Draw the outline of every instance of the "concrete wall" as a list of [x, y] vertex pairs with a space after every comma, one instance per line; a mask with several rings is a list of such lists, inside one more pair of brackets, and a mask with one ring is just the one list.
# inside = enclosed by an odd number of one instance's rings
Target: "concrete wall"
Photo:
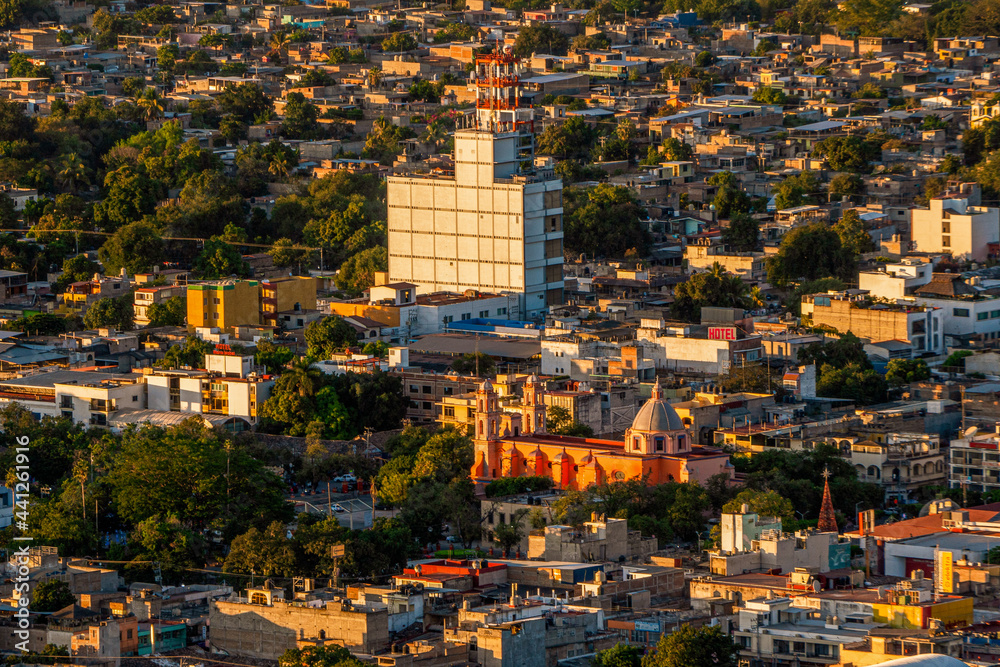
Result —
[[369, 607], [356, 607], [343, 610], [338, 602], [331, 602], [324, 608], [314, 608], [277, 602], [273, 606], [217, 601], [210, 605], [210, 640], [213, 647], [224, 650], [231, 654], [273, 660], [277, 660], [284, 651], [298, 647], [298, 639], [316, 639], [324, 637], [327, 641], [363, 652], [377, 652], [388, 647], [388, 610], [384, 608], [376, 610]]

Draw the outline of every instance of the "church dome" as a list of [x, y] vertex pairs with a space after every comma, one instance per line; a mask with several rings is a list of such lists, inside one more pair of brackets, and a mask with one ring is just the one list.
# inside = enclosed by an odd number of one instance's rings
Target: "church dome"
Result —
[[685, 425], [674, 409], [663, 396], [661, 389], [658, 382], [654, 387], [651, 399], [646, 402], [637, 414], [631, 426], [632, 431], [645, 432], [661, 432], [685, 430]]

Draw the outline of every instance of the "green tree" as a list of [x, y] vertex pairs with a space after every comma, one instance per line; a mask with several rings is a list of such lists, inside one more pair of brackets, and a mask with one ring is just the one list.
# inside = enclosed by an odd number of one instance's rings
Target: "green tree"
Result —
[[555, 55], [565, 55], [568, 47], [568, 39], [566, 35], [546, 24], [539, 24], [523, 27], [518, 31], [518, 35], [513, 48], [515, 54], [521, 57], [529, 57], [536, 53], [543, 53]]
[[821, 222], [795, 228], [785, 235], [777, 253], [768, 262], [768, 277], [771, 282], [778, 285], [785, 285], [791, 281], [810, 280], [833, 276], [847, 280], [852, 279], [855, 268], [854, 256], [843, 247], [839, 235], [832, 229]]
[[839, 221], [834, 226], [834, 230], [840, 239], [842, 248], [855, 257], [863, 253], [870, 252], [875, 249], [875, 243], [867, 230], [856, 209], [849, 209], [844, 213]]
[[147, 308], [146, 315], [149, 321], [148, 327], [183, 326], [186, 321], [186, 297], [175, 296], [162, 303], [154, 303]]
[[759, 491], [751, 489], [746, 489], [737, 494], [735, 498], [726, 503], [721, 510], [725, 513], [740, 513], [744, 504], [748, 505], [750, 511], [761, 517], [777, 517], [786, 525], [792, 522], [795, 518], [793, 505], [790, 501], [773, 491]]
[[164, 245], [158, 229], [151, 222], [140, 221], [125, 225], [116, 231], [100, 248], [98, 254], [102, 263], [109, 274], [117, 274], [123, 268], [131, 275], [149, 270], [161, 262], [164, 255]]
[[272, 340], [263, 339], [257, 343], [254, 357], [256, 363], [263, 366], [271, 373], [278, 374], [294, 357], [294, 351], [288, 347], [275, 344]]
[[570, 253], [585, 253], [590, 257], [623, 257], [627, 251], [634, 249], [639, 256], [645, 256], [649, 242], [649, 235], [640, 223], [640, 218], [645, 216], [645, 211], [639, 205], [631, 191], [624, 187], [602, 184], [586, 190], [570, 188], [564, 192], [565, 219], [565, 250]]
[[496, 361], [489, 355], [482, 352], [476, 353], [467, 353], [455, 359], [450, 366], [458, 373], [464, 375], [483, 377], [492, 376], [496, 371]]
[[218, 101], [223, 114], [230, 115], [245, 125], [263, 122], [269, 119], [274, 109], [273, 100], [257, 85], [252, 82], [228, 86], [218, 97]]
[[159, 198], [159, 184], [131, 166], [126, 165], [107, 173], [104, 183], [105, 198], [94, 206], [94, 221], [102, 231], [114, 232], [123, 227], [141, 220], [145, 215], [153, 213]]
[[709, 271], [693, 274], [686, 282], [678, 284], [674, 290], [674, 302], [671, 306], [672, 316], [688, 321], [699, 321], [701, 308], [706, 306], [743, 308], [749, 305], [746, 298], [748, 287], [739, 277], [728, 273], [720, 263], [715, 263]]
[[619, 643], [608, 649], [598, 652], [592, 661], [593, 667], [641, 667], [643, 650], [639, 647], [623, 643]]
[[64, 259], [62, 266], [62, 273], [53, 285], [53, 289], [58, 292], [62, 292], [71, 283], [91, 280], [94, 275], [101, 273], [100, 265], [92, 260], [85, 254], [80, 254]]
[[717, 186], [717, 191], [712, 203], [719, 218], [725, 219], [737, 214], [745, 214], [749, 212], [751, 203], [750, 198], [745, 192], [734, 174], [728, 171], [723, 171], [712, 175], [705, 181], [710, 185]]
[[250, 275], [250, 266], [243, 258], [241, 254], [235, 247], [217, 235], [205, 242], [202, 250], [195, 262], [195, 270], [205, 279], [217, 279], [230, 276], [243, 277]]
[[359, 293], [375, 284], [375, 273], [379, 271], [386, 271], [388, 267], [388, 260], [387, 249], [383, 246], [376, 246], [360, 252], [352, 256], [345, 261], [335, 279], [338, 288], [354, 293]]
[[759, 222], [749, 214], [738, 214], [731, 217], [729, 223], [722, 231], [722, 240], [730, 249], [738, 251], [756, 251], [760, 243]]
[[525, 527], [522, 522], [529, 512], [526, 508], [515, 511], [510, 515], [508, 523], [498, 523], [493, 527], [494, 540], [503, 551], [505, 553], [517, 546], [524, 537]]
[[970, 350], [957, 350], [950, 354], [943, 364], [944, 367], [950, 369], [958, 369], [960, 373], [965, 371], [965, 358], [973, 355], [974, 353]]
[[899, 18], [901, 11], [901, 5], [893, 0], [846, 0], [838, 4], [838, 11], [834, 14], [833, 19], [838, 31], [842, 34], [852, 34], [866, 36], [875, 36], [885, 34], [885, 28]]
[[842, 367], [835, 367], [825, 363], [819, 370], [819, 377], [817, 381], [817, 395], [830, 398], [840, 398], [852, 400], [861, 405], [869, 405], [886, 401], [887, 384], [886, 379], [872, 368], [857, 364], [852, 364]]
[[861, 137], [853, 136], [844, 136], [830, 137], [817, 143], [814, 150], [814, 155], [818, 157], [824, 157], [834, 171], [859, 173], [869, 173], [871, 169], [871, 162], [881, 158], [881, 144]]
[[282, 125], [282, 134], [289, 138], [308, 140], [320, 139], [324, 133], [318, 122], [319, 112], [316, 106], [308, 101], [301, 92], [289, 92], [286, 97], [286, 105], [284, 111], [284, 121]]
[[219, 529], [228, 541], [254, 526], [261, 528], [275, 521], [288, 522], [293, 511], [286, 501], [283, 481], [236, 443], [193, 418], [169, 430], [151, 426], [129, 428], [122, 432], [117, 448], [108, 463], [110, 469], [106, 479], [119, 519], [134, 526], [150, 518], [176, 516], [186, 528], [194, 530]]
[[35, 587], [31, 597], [31, 610], [37, 612], [54, 612], [76, 603], [76, 599], [67, 583], [57, 579], [48, 579], [38, 583]]
[[562, 123], [549, 125], [538, 136], [538, 154], [549, 155], [562, 158], [580, 159], [588, 157], [597, 140], [598, 132], [578, 116], [572, 116]]
[[777, 208], [784, 209], [796, 207], [811, 202], [813, 195], [819, 191], [819, 181], [811, 171], [805, 171], [800, 174], [786, 178], [776, 185], [773, 191]]
[[865, 182], [858, 174], [842, 173], [833, 177], [830, 182], [829, 189], [829, 193], [831, 197], [855, 196], [864, 194], [865, 190]]
[[302, 649], [289, 649], [279, 657], [279, 667], [363, 667], [364, 663], [353, 657], [347, 649], [339, 646], [309, 646]]
[[930, 378], [930, 370], [926, 362], [921, 359], [914, 360], [910, 359], [891, 359], [887, 366], [886, 379], [890, 386], [903, 386], [913, 382], [926, 380]]
[[177, 344], [168, 348], [163, 359], [156, 365], [165, 369], [177, 369], [186, 367], [193, 368], [202, 368], [205, 364], [205, 355], [214, 350], [214, 344], [194, 336], [190, 336], [181, 344]]
[[244, 572], [253, 573], [263, 576], [291, 576], [296, 573], [295, 568], [296, 563], [295, 555], [291, 542], [286, 539], [286, 528], [281, 522], [275, 521], [262, 530], [253, 527], [233, 540], [225, 561], [225, 571], [240, 573]]
[[853, 364], [867, 368], [871, 367], [867, 355], [864, 351], [864, 343], [851, 332], [847, 332], [835, 340], [827, 343], [814, 343], [800, 348], [798, 355], [799, 364], [815, 364], [819, 366], [827, 364], [837, 367], [841, 367]]
[[688, 624], [674, 632], [662, 635], [654, 651], [647, 654], [642, 661], [642, 667], [736, 667], [739, 651], [738, 647], [729, 636], [725, 635], [718, 626], [705, 626], [695, 629]]
[[334, 354], [348, 347], [357, 346], [357, 331], [342, 318], [336, 315], [332, 315], [312, 322], [306, 327], [305, 338], [308, 348], [307, 355], [313, 359], [329, 359]]
[[416, 39], [408, 33], [398, 32], [392, 34], [380, 43], [384, 52], [402, 52], [411, 51], [417, 48], [418, 44]]
[[96, 329], [104, 327], [113, 327], [120, 331], [131, 331], [134, 327], [134, 316], [133, 299], [131, 293], [118, 297], [106, 297], [100, 299], [87, 308], [84, 318], [84, 326], [88, 329]]
[[35, 335], [56, 336], [69, 330], [69, 322], [63, 317], [57, 315], [45, 313], [40, 313], [32, 315], [24, 316], [11, 321], [4, 327], [8, 330], [19, 331]]
[[594, 432], [590, 426], [574, 421], [568, 409], [561, 406], [549, 406], [547, 410], [546, 423], [546, 431], [553, 434], [560, 435], [566, 435], [580, 437], [594, 437]]
[[[764, 86], [756, 89], [752, 96], [753, 101], [761, 104], [778, 105], [785, 105], [787, 102], [787, 97], [784, 92], [779, 89], [768, 86]], [[763, 45], [766, 40], [760, 42]], [[772, 48], [767, 50], [774, 50]]]

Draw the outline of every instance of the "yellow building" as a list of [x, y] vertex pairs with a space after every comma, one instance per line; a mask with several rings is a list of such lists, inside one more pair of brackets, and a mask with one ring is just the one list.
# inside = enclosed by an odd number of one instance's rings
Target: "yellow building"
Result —
[[973, 598], [950, 595], [939, 595], [935, 601], [929, 592], [913, 590], [904, 595], [904, 591], [890, 592], [885, 600], [872, 603], [873, 622], [897, 628], [914, 629], [927, 629], [931, 619], [937, 619], [947, 628], [958, 627], [973, 624]]
[[251, 280], [224, 280], [215, 282], [189, 285], [187, 289], [187, 316], [188, 330], [193, 332], [197, 327], [216, 327], [232, 334], [234, 327], [260, 323], [260, 299], [259, 282]]
[[288, 277], [260, 281], [260, 323], [265, 325], [278, 326], [279, 322], [278, 314], [287, 311], [296, 311], [315, 310], [317, 306], [317, 279], [312, 277]]

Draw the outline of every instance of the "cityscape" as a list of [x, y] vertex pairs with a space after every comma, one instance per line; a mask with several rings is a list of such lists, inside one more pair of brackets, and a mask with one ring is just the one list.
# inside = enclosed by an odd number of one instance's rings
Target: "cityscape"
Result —
[[1000, 665], [1000, 0], [570, 0], [568, 4], [522, 0], [283, 0], [279, 3], [128, 0], [0, 0], [0, 657], [5, 665], [121, 667], [957, 667]]

